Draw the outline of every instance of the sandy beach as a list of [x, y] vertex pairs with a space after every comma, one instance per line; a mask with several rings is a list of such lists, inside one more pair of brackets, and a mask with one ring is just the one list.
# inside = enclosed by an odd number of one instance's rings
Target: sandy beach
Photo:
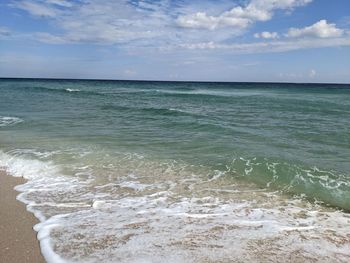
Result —
[[39, 222], [31, 213], [27, 212], [24, 204], [16, 200], [17, 193], [13, 188], [17, 185], [26, 182], [21, 178], [16, 178], [9, 176], [4, 172], [0, 170], [0, 214], [1, 212], [0, 221], [0, 262], [34, 262], [36, 263], [45, 262], [40, 252], [39, 242], [36, 237], [36, 233], [33, 229], [33, 226]]

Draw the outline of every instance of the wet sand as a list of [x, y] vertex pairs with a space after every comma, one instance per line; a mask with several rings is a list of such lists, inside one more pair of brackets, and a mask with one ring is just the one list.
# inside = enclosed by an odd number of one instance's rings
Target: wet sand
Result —
[[21, 262], [40, 263], [45, 261], [40, 251], [39, 243], [36, 237], [36, 233], [33, 229], [33, 225], [37, 224], [38, 220], [30, 213], [26, 209], [24, 204], [16, 200], [18, 193], [13, 189], [16, 185], [25, 183], [24, 178], [16, 178], [7, 175], [4, 171], [0, 171], [0, 252], [0, 262]]

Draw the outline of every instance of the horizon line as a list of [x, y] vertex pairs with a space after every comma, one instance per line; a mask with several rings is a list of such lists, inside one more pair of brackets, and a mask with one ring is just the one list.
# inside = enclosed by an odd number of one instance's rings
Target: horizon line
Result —
[[88, 78], [67, 78], [45, 77], [0, 77], [0, 80], [53, 80], [76, 81], [110, 81], [123, 82], [121, 81], [130, 82], [155, 82], [178, 83], [209, 83], [216, 84], [214, 83], [223, 84], [237, 84], [241, 83], [256, 84], [284, 84], [305, 85], [313, 85], [311, 84], [318, 85], [350, 85], [350, 83], [322, 82], [299, 82], [277, 81], [216, 81], [194, 80], [156, 80], [148, 79], [150, 80], [144, 79], [110, 79]]

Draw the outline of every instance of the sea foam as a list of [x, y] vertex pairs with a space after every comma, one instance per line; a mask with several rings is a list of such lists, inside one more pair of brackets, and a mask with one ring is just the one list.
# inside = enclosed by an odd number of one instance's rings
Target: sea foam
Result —
[[11, 126], [15, 125], [19, 123], [23, 122], [23, 120], [17, 117], [10, 117], [0, 116], [0, 127]]
[[[111, 175], [108, 181], [83, 180], [76, 177], [65, 175], [61, 166], [52, 161], [43, 161], [49, 154], [37, 151], [17, 150], [11, 154], [0, 152], [0, 167], [4, 167], [9, 174], [26, 178], [28, 182], [15, 188], [22, 192], [18, 197], [41, 222], [35, 226], [44, 258], [51, 263], [74, 262], [141, 262], [146, 259], [151, 262], [191, 262], [190, 257], [195, 262], [226, 259], [238, 260], [244, 255], [248, 261], [257, 260], [262, 251], [273, 251], [276, 262], [298, 250], [300, 258], [329, 259], [336, 257], [349, 257], [350, 245], [341, 241], [347, 239], [350, 234], [343, 226], [349, 223], [349, 218], [345, 213], [320, 207], [298, 198], [286, 199], [279, 194], [248, 188], [243, 185], [229, 185], [223, 175], [211, 179], [195, 174], [184, 165], [171, 163], [164, 164], [151, 162], [134, 155], [127, 155], [121, 158], [119, 163], [110, 159], [108, 169], [120, 172], [120, 176]], [[82, 163], [74, 169], [78, 174], [91, 171], [91, 166]], [[223, 188], [231, 194], [217, 192], [218, 187]], [[89, 158], [88, 154], [80, 158]], [[324, 248], [320, 251], [319, 244]]]
[[27, 205], [27, 210], [35, 215], [41, 222], [33, 227], [38, 233], [37, 237], [40, 243], [42, 253], [48, 263], [59, 263], [66, 262], [58, 255], [53, 250], [53, 248], [50, 243], [50, 231], [53, 227], [58, 225], [54, 217], [47, 219], [40, 209], [35, 208], [38, 204], [37, 202], [28, 198], [29, 194], [35, 191], [40, 191], [40, 189], [47, 190], [50, 186], [55, 185], [60, 181], [66, 183], [66, 180], [62, 178], [59, 172], [59, 169], [51, 163], [47, 163], [37, 160], [31, 160], [7, 154], [1, 151], [0, 152], [0, 168], [4, 170], [9, 174], [15, 177], [22, 177], [29, 181], [25, 184], [16, 186], [17, 191], [21, 192], [16, 198]]
[[65, 90], [65, 91], [70, 92], [77, 92], [82, 91], [78, 89], [74, 89], [68, 88], [66, 89]]

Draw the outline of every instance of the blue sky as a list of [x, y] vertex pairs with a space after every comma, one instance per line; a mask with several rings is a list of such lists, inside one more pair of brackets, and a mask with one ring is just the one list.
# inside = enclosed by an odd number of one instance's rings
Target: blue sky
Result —
[[235, 81], [324, 82], [350, 83], [350, 0], [224, 0], [157, 0], [1, 0], [0, 5], [0, 77], [33, 77], [167, 80]]

